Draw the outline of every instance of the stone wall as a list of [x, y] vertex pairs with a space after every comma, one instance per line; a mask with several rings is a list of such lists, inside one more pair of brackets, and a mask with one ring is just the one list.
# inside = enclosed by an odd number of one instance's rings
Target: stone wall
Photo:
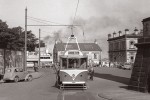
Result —
[[[138, 43], [136, 45], [138, 49], [137, 52], [134, 65], [131, 76], [130, 81], [128, 87], [130, 89], [142, 92], [150, 92], [150, 36], [148, 31], [146, 30], [150, 30], [150, 27], [148, 27], [147, 26], [147, 24], [150, 24], [150, 18], [145, 20], [143, 20], [143, 26], [144, 24], [143, 29], [144, 30], [143, 37], [139, 39], [138, 38]], [[149, 29], [148, 29], [146, 28], [149, 28]]]
[[4, 51], [4, 49], [0, 49], [0, 74], [3, 74], [4, 73], [4, 69], [6, 68], [15, 67], [23, 67], [24, 61], [24, 53], [20, 51], [14, 51], [8, 50]]

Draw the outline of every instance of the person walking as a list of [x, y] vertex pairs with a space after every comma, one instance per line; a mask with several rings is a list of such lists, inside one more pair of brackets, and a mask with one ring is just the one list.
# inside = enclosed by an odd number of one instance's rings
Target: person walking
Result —
[[35, 62], [33, 68], [34, 66], [34, 71], [37, 72], [38, 72], [38, 63]]
[[94, 72], [93, 63], [91, 59], [89, 62], [89, 70], [90, 80], [93, 80]]
[[60, 75], [59, 77], [60, 68], [59, 63], [56, 63], [55, 66], [55, 68], [56, 80], [55, 86], [58, 87], [59, 87], [60, 83]]

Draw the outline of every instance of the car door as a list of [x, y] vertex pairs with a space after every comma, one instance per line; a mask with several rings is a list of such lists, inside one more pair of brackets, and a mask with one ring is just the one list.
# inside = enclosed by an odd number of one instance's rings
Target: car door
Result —
[[19, 68], [15, 68], [14, 73], [14, 77], [18, 76], [20, 80], [20, 76], [21, 76]]
[[24, 72], [22, 68], [19, 68], [19, 76], [20, 80], [24, 79]]

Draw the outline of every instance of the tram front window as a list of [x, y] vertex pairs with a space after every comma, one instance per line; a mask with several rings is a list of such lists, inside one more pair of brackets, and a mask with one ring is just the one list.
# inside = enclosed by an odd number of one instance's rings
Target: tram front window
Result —
[[87, 59], [85, 58], [77, 59], [73, 58], [71, 59], [67, 59], [63, 58], [62, 61], [62, 65], [61, 63], [62, 67], [60, 68], [65, 69], [86, 69], [87, 67]]
[[79, 63], [78, 59], [69, 59], [68, 66], [68, 68], [79, 68]]

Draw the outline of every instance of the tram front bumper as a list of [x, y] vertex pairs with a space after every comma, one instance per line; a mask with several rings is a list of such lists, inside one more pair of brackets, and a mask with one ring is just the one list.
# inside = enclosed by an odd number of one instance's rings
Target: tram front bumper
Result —
[[75, 81], [71, 82], [65, 81], [61, 83], [63, 84], [59, 87], [62, 89], [87, 89], [87, 87], [86, 82], [82, 81], [78, 82], [73, 82]]
[[65, 81], [67, 82], [61, 82], [64, 84], [84, 84], [87, 83], [83, 81], [79, 82], [69, 82]]

